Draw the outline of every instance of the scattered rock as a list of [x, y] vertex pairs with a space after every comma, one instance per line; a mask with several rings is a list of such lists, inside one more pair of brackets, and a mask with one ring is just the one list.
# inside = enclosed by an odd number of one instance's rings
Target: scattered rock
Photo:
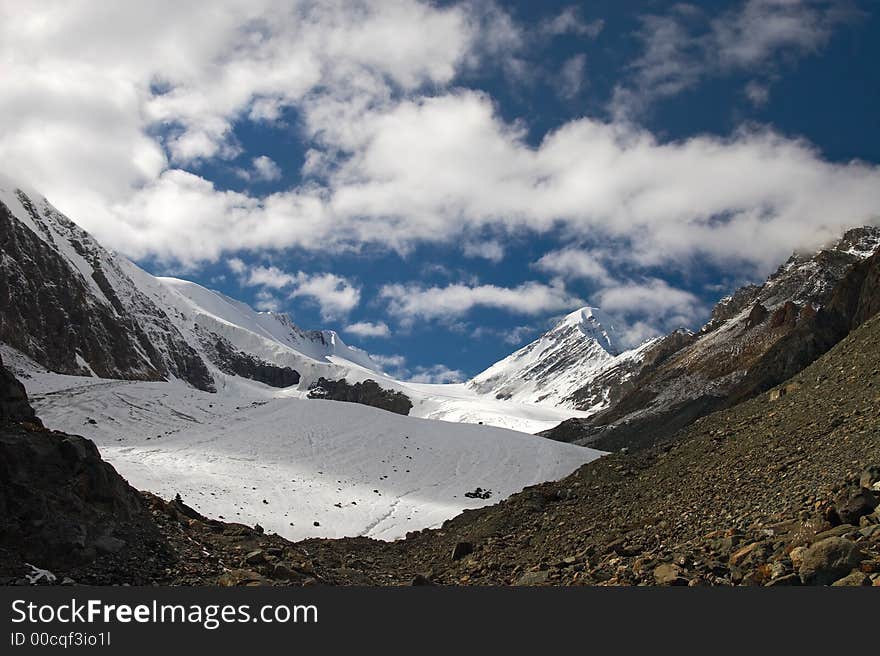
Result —
[[265, 585], [269, 582], [263, 576], [256, 572], [248, 570], [238, 569], [232, 569], [221, 575], [218, 579], [218, 585], [225, 587], [250, 586]]
[[105, 535], [97, 539], [94, 544], [96, 551], [102, 554], [115, 554], [122, 550], [126, 545], [126, 541], [107, 535]]
[[549, 580], [550, 576], [549, 572], [545, 570], [533, 571], [527, 572], [522, 575], [515, 581], [514, 585], [519, 586], [530, 586], [546, 584]]
[[834, 587], [845, 587], [866, 586], [870, 586], [872, 583], [868, 575], [862, 572], [856, 570], [844, 577], [839, 579], [831, 584]]
[[871, 514], [878, 505], [878, 499], [877, 494], [870, 490], [863, 488], [857, 492], [848, 496], [841, 502], [836, 505], [836, 511], [842, 522], [848, 524], [858, 525], [859, 519], [863, 516]]
[[422, 574], [416, 574], [410, 582], [410, 586], [433, 586], [435, 585], [429, 578]]
[[862, 488], [873, 489], [880, 481], [880, 465], [870, 465], [861, 472], [859, 483]]
[[246, 564], [252, 565], [256, 565], [265, 562], [265, 552], [261, 549], [257, 549], [248, 553], [243, 560]]

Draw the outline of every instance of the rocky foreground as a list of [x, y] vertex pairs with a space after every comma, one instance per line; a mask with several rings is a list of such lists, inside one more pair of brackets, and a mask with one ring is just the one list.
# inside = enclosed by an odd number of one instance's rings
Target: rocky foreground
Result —
[[[9, 510], [23, 503], [9, 486], [8, 445], [0, 463], [0, 487], [6, 490], [3, 535], [37, 529], [56, 540], [40, 542], [41, 551], [28, 554], [21, 544], [0, 540], [1, 576], [6, 583], [28, 583], [26, 563], [53, 570], [57, 582], [93, 584], [346, 585], [724, 585], [880, 585], [880, 317], [875, 317], [790, 381], [750, 401], [703, 418], [665, 442], [635, 453], [619, 452], [585, 466], [564, 480], [532, 487], [496, 505], [463, 513], [436, 530], [424, 530], [392, 544], [366, 539], [287, 541], [258, 528], [205, 519], [186, 505], [185, 500], [163, 501], [147, 493], [136, 507], [118, 500], [129, 498], [123, 480], [76, 439], [27, 423], [4, 427], [4, 445], [27, 436], [50, 443], [73, 440], [74, 449], [41, 448], [49, 462], [78, 473], [61, 492], [90, 499], [101, 511], [87, 520], [56, 510], [57, 488], [41, 491], [42, 504], [15, 514]], [[79, 559], [70, 559], [64, 539], [79, 539]], [[86, 531], [58, 532], [57, 527], [79, 522]], [[52, 532], [38, 513], [48, 507]], [[38, 478], [31, 485], [46, 487], [52, 481]], [[124, 509], [116, 525], [108, 519]]]

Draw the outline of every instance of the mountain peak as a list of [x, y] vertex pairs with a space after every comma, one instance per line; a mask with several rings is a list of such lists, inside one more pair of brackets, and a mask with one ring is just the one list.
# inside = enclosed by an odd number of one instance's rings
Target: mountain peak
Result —
[[617, 344], [617, 338], [613, 324], [610, 318], [598, 308], [590, 306], [585, 306], [568, 314], [555, 326], [551, 332], [559, 332], [572, 328], [576, 328], [586, 337], [593, 339], [605, 350], [615, 356], [619, 351]]

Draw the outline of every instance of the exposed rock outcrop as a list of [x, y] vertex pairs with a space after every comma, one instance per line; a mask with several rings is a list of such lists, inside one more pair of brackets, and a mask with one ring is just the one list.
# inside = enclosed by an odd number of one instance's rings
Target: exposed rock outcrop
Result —
[[[45, 202], [18, 191], [14, 195], [20, 217], [5, 203], [0, 204], [0, 339], [49, 369], [61, 373], [138, 380], [161, 380], [175, 375], [202, 390], [214, 391], [213, 380], [204, 362], [175, 329], [165, 313], [140, 292], [114, 264], [113, 257], [93, 241], [88, 234]], [[127, 289], [124, 301], [109, 280], [111, 276]]]
[[160, 559], [163, 552], [162, 541], [140, 495], [107, 463], [103, 461], [94, 443], [87, 439], [44, 429], [37, 423], [21, 384], [0, 363], [0, 394], [3, 398], [0, 422], [0, 577], [20, 575], [25, 562], [49, 569], [62, 567], [71, 572], [84, 568], [136, 564], [145, 575], [154, 574], [147, 565]]
[[298, 384], [300, 380], [300, 374], [290, 367], [276, 365], [236, 349], [228, 340], [217, 334], [201, 330], [199, 335], [202, 346], [209, 359], [222, 371], [227, 374], [239, 376], [260, 382], [276, 388], [283, 388]]
[[39, 426], [39, 421], [29, 403], [24, 386], [4, 367], [2, 359], [0, 357], [0, 425], [13, 422], [31, 422]]
[[368, 380], [351, 384], [344, 379], [332, 381], [322, 377], [311, 385], [308, 397], [312, 399], [320, 399], [358, 403], [379, 408], [403, 415], [408, 415], [412, 407], [412, 401], [402, 392], [381, 388], [374, 380]]

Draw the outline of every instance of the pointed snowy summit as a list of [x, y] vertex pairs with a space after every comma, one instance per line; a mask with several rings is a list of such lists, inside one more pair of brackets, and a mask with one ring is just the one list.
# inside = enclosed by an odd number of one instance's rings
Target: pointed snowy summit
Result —
[[594, 340], [611, 355], [615, 355], [619, 353], [618, 345], [619, 341], [610, 317], [598, 308], [585, 306], [567, 315], [547, 334], [562, 332], [574, 327], [584, 336]]
[[487, 369], [468, 382], [469, 387], [479, 393], [516, 401], [557, 405], [588, 377], [607, 366], [619, 353], [618, 342], [610, 320], [600, 309], [586, 306], [567, 315], [552, 328], [537, 339]]

